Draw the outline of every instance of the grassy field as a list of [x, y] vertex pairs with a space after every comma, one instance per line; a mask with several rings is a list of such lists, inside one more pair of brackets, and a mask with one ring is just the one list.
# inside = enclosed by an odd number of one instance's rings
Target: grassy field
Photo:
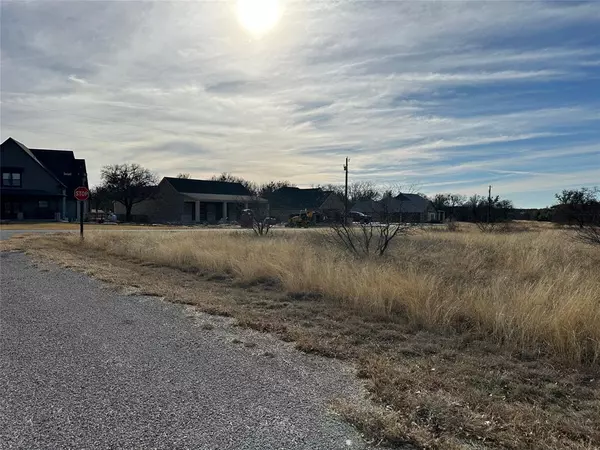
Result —
[[294, 341], [300, 350], [354, 360], [374, 399], [373, 408], [366, 411], [340, 400], [335, 409], [373, 438], [391, 444], [411, 443], [420, 447], [443, 448], [600, 448], [600, 250], [574, 242], [568, 231], [542, 228], [502, 234], [485, 234], [464, 226], [460, 232], [416, 230], [397, 238], [385, 258], [354, 259], [332, 241], [326, 230], [275, 234], [263, 239], [246, 232], [190, 233], [146, 233], [90, 232], [82, 245], [75, 236], [29, 237], [6, 244], [91, 272], [94, 276], [123, 285], [135, 284], [141, 291], [196, 305], [206, 311], [235, 316], [240, 325], [277, 333], [284, 339]]

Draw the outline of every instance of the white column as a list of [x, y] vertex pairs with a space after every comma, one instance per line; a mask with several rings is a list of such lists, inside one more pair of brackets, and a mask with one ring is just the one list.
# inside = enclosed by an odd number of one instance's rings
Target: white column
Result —
[[223, 202], [223, 209], [222, 218], [223, 220], [227, 220], [228, 214], [228, 206], [227, 208], [228, 203], [227, 202]]
[[247, 209], [248, 209], [248, 202], [245, 202], [244, 204], [244, 208]]
[[196, 222], [200, 222], [200, 201], [196, 201], [195, 204], [195, 220]]

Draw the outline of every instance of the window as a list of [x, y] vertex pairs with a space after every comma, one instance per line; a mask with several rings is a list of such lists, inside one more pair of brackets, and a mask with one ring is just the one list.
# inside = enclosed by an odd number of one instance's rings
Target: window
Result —
[[48, 208], [48, 201], [46, 201], [40, 200], [38, 203], [39, 208]]
[[7, 187], [21, 187], [21, 173], [19, 172], [2, 172], [2, 186]]

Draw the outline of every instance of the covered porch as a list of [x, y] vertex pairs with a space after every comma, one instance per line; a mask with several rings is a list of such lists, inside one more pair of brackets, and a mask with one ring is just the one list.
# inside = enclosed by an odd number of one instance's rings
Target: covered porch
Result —
[[238, 196], [219, 194], [208, 194], [184, 193], [184, 206], [182, 218], [182, 222], [187, 223], [208, 223], [212, 224], [225, 222], [238, 221], [243, 209], [252, 209], [258, 206], [263, 207], [268, 204], [267, 200], [251, 196]]
[[59, 220], [64, 217], [66, 210], [66, 196], [49, 193], [44, 191], [30, 190], [2, 189], [1, 193], [0, 218], [3, 220]]

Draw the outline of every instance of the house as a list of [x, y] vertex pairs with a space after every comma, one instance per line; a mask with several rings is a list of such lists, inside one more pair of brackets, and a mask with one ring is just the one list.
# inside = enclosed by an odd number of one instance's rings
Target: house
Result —
[[283, 187], [274, 191], [267, 196], [270, 208], [270, 215], [280, 221], [287, 221], [290, 215], [297, 214], [303, 211], [312, 211], [317, 212], [331, 219], [338, 219], [342, 216], [344, 209], [344, 201], [336, 193], [318, 188], [303, 189], [296, 187]]
[[390, 217], [395, 221], [411, 223], [418, 223], [443, 221], [445, 212], [436, 210], [431, 201], [421, 195], [401, 193], [394, 197], [387, 197], [379, 201], [369, 200], [357, 203], [352, 208], [353, 211], [358, 211], [372, 216], [374, 220], [380, 221]]
[[[76, 220], [79, 216], [80, 203], [74, 199], [74, 191], [79, 186], [87, 186], [87, 177], [85, 159], [75, 159], [73, 151], [63, 150], [31, 149], [10, 137], [1, 144], [0, 167], [2, 175], [2, 183], [0, 189], [1, 204], [0, 217], [4, 220], [57, 220], [61, 219]], [[84, 214], [87, 207], [87, 201], [84, 205]]]
[[[151, 198], [133, 205], [132, 211], [133, 221], [140, 221], [182, 223], [217, 223], [223, 221], [238, 221], [242, 210], [259, 204], [266, 205], [267, 201], [256, 196], [240, 183], [192, 179], [165, 177], [155, 188]], [[114, 211], [121, 220], [125, 214], [125, 207], [119, 203], [115, 203]]]

